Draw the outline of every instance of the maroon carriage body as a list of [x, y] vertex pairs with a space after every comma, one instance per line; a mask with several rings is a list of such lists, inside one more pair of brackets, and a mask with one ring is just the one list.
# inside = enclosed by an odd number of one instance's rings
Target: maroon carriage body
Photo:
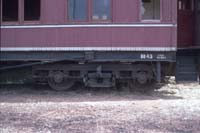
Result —
[[[6, 51], [17, 51], [32, 50], [36, 51], [47, 50], [76, 51], [80, 51], [84, 50], [89, 51], [91, 50], [122, 51], [175, 51], [177, 47], [177, 1], [173, 0], [160, 0], [160, 20], [142, 20], [141, 0], [111, 0], [112, 3], [111, 8], [111, 18], [106, 21], [93, 21], [91, 16], [92, 12], [92, 8], [88, 8], [88, 13], [87, 20], [83, 22], [70, 21], [68, 17], [68, 4], [67, 0], [41, 0], [41, 13], [39, 21], [23, 21], [23, 11], [20, 7], [19, 12], [19, 21], [13, 23], [3, 22], [1, 28], [1, 50]], [[19, 0], [22, 5], [23, 5], [23, 1]], [[89, 2], [87, 6], [92, 6]]]
[[[1, 38], [1, 56], [0, 60], [6, 64], [10, 61], [18, 61], [29, 64], [17, 65], [17, 68], [27, 66], [33, 66], [33, 76], [39, 82], [47, 82], [52, 88], [60, 90], [68, 86], [67, 88], [74, 84], [74, 78], [84, 82], [85, 86], [94, 87], [114, 87], [120, 79], [129, 79], [128, 82], [131, 87], [136, 81], [144, 84], [153, 81], [161, 82], [162, 77], [167, 76], [175, 75], [177, 80], [197, 80], [197, 73], [196, 68], [200, 66], [195, 64], [200, 58], [198, 49], [194, 51], [199, 45], [199, 10], [200, 5], [199, 0], [1, 0]], [[61, 76], [62, 82], [56, 80]], [[31, 61], [36, 61], [37, 66]], [[10, 69], [10, 66], [5, 68], [0, 69]], [[191, 47], [191, 51], [186, 51]]]

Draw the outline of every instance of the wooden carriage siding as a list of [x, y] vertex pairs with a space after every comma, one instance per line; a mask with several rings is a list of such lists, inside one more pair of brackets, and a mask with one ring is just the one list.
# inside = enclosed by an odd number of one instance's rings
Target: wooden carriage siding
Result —
[[111, 0], [112, 3], [111, 8], [111, 18], [107, 21], [93, 21], [91, 17], [92, 12], [90, 7], [88, 10], [88, 17], [86, 21], [82, 22], [70, 21], [68, 17], [67, 0], [40, 0], [41, 12], [39, 21], [24, 21], [23, 16], [24, 12], [22, 7], [23, 7], [24, 0], [19, 0], [19, 21], [13, 22], [6, 22], [2, 21], [1, 32], [1, 51], [10, 51], [37, 50], [41, 51], [58, 49], [56, 50], [96, 50], [127, 51], [128, 49], [131, 51], [140, 51], [138, 50], [146, 51], [150, 50], [151, 51], [175, 51], [177, 46], [177, 2], [174, 0], [160, 0], [160, 20], [150, 20], [146, 21], [141, 18], [141, 0]]
[[[2, 22], [3, 25], [8, 25], [12, 24], [16, 25], [35, 24], [67, 24], [71, 23], [74, 24], [81, 23], [85, 24], [92, 23], [124, 23], [122, 24], [131, 23], [143, 23], [141, 22], [148, 23], [176, 23], [177, 21], [177, 4], [176, 0], [160, 0], [160, 20], [147, 21], [143, 21], [141, 15], [141, 0], [123, 0], [125, 1], [117, 0], [111, 0], [112, 4], [110, 8], [111, 12], [111, 18], [107, 21], [96, 21], [92, 20], [92, 12], [91, 5], [88, 9], [87, 19], [84, 21], [73, 21], [69, 20], [68, 13], [68, 1], [70, 0], [40, 0], [41, 4], [40, 5], [40, 12], [41, 10], [40, 16], [40, 20], [38, 21], [24, 21], [24, 13], [23, 6], [24, 0], [18, 0], [19, 2], [19, 13], [18, 17], [19, 21], [11, 22], [12, 23], [6, 22]], [[91, 1], [93, 0], [89, 0], [87, 1]], [[1, 0], [2, 3], [3, 0]]]
[[178, 29], [178, 39], [177, 43], [179, 48], [200, 48], [200, 11], [200, 0], [178, 0], [178, 23], [177, 21]]

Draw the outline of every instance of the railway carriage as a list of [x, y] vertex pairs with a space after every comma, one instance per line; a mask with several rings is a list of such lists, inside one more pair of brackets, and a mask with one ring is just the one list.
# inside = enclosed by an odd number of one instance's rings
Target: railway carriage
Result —
[[199, 67], [198, 62], [199, 58], [200, 38], [199, 14], [200, 6], [200, 0], [102, 0], [7, 0], [1, 0], [1, 61], [3, 65], [1, 70], [31, 66], [33, 67], [33, 76], [37, 82], [44, 82], [49, 84], [53, 89], [60, 90], [68, 89], [77, 81], [82, 81], [86, 86], [93, 87], [113, 87], [120, 82], [126, 82], [131, 86], [138, 84], [143, 85], [151, 83], [155, 81], [160, 82], [165, 75], [176, 75], [177, 81], [186, 80], [197, 80], [198, 74], [197, 68]]

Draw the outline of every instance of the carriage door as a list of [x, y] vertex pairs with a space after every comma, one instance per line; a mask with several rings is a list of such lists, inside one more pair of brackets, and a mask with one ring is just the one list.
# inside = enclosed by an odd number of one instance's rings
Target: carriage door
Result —
[[200, 47], [200, 0], [196, 0], [195, 3], [195, 22], [196, 22], [195, 27], [195, 31], [196, 37], [195, 35], [196, 39], [195, 40], [195, 44]]
[[178, 47], [189, 47], [193, 46], [194, 42], [194, 11], [194, 0], [178, 0]]

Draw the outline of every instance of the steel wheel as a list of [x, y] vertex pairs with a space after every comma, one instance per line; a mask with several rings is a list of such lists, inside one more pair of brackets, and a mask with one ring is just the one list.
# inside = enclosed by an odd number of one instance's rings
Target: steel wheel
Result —
[[70, 89], [74, 84], [74, 81], [70, 79], [66, 79], [64, 76], [63, 72], [59, 71], [55, 71], [57, 72], [51, 72], [50, 77], [48, 79], [48, 83], [51, 88], [58, 91], [62, 91]]
[[148, 81], [148, 78], [146, 72], [138, 72], [137, 77], [136, 79], [138, 84], [142, 85], [146, 85]]

